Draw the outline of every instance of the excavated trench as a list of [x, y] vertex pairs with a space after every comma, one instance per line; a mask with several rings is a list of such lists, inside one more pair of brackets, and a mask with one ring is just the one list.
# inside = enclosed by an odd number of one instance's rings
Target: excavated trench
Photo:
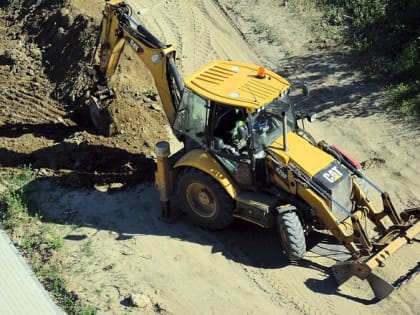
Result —
[[[148, 157], [154, 139], [152, 134], [144, 137], [142, 130], [148, 129], [155, 124], [162, 126], [162, 113], [156, 109], [159, 104], [150, 104], [151, 100], [127, 96], [123, 103], [135, 112], [133, 113], [120, 109], [125, 115], [121, 120], [126, 129], [112, 139], [99, 136], [92, 127], [85, 102], [85, 93], [92, 85], [93, 81], [87, 71], [95, 43], [99, 20], [83, 15], [67, 1], [38, 0], [12, 0], [0, 2], [0, 80], [2, 87], [0, 94], [0, 166], [13, 168], [28, 164], [37, 169], [44, 169], [44, 173], [51, 175], [59, 175], [72, 185], [83, 186], [103, 182], [119, 181], [128, 184], [152, 179], [155, 161]], [[149, 104], [145, 109], [138, 110], [145, 102]], [[140, 114], [134, 122], [130, 120]]]

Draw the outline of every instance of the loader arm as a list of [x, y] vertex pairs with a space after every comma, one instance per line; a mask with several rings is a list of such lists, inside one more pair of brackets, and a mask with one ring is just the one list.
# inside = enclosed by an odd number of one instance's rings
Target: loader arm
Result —
[[[398, 213], [394, 207], [388, 193], [382, 190], [362, 173], [360, 164], [356, 162], [351, 157], [336, 146], [331, 146], [322, 140], [318, 145], [323, 150], [333, 156], [353, 174], [354, 178], [362, 179], [380, 195], [382, 200], [382, 209], [375, 207], [357, 181], [353, 179], [352, 192], [352, 200], [356, 206], [348, 218], [337, 224], [327, 225], [329, 230], [336, 236], [337, 240], [347, 248], [352, 255], [352, 259], [344, 262], [337, 262], [332, 268], [333, 273], [338, 282], [339, 286], [353, 276], [367, 280], [373, 291], [377, 300], [381, 300], [387, 296], [395, 289], [393, 285], [375, 273], [376, 268], [385, 266], [387, 259], [401, 248], [407, 244], [412, 244], [420, 233], [420, 208], [406, 209]], [[374, 225], [368, 232], [366, 222], [369, 221]], [[326, 217], [326, 211], [320, 208], [323, 219]], [[405, 279], [416, 274], [415, 273], [402, 277]], [[335, 225], [339, 228], [335, 233]]]
[[[270, 180], [289, 195], [282, 195], [286, 202], [293, 204], [295, 197], [310, 207], [309, 211], [300, 205], [301, 220], [309, 225], [316, 223], [315, 228], [322, 230], [328, 230], [349, 252], [352, 256], [346, 261], [337, 263], [331, 268], [340, 286], [353, 276], [367, 280], [378, 300], [385, 298], [394, 290], [395, 286], [377, 274], [377, 268], [385, 266], [387, 259], [405, 245], [413, 243], [420, 232], [420, 208], [408, 209], [398, 213], [394, 207], [388, 194], [382, 190], [364, 175], [359, 164], [348, 155], [336, 146], [330, 146], [324, 141], [319, 142], [317, 147], [295, 134], [288, 133], [289, 148], [288, 152], [283, 149], [281, 140], [276, 140], [266, 151], [271, 176]], [[366, 187], [362, 186], [362, 181], [380, 194], [382, 199], [382, 207], [371, 201], [367, 194]], [[406, 275], [402, 279], [409, 279]], [[325, 182], [331, 183], [330, 187]]]
[[164, 44], [148, 31], [144, 26], [140, 24], [131, 17], [131, 9], [127, 4], [119, 0], [111, 0], [106, 3], [100, 28], [100, 33], [97, 48], [99, 51], [99, 64], [95, 66], [99, 84], [104, 86], [110, 77], [114, 74], [122, 52], [126, 43], [135, 51], [137, 56], [141, 59], [152, 75], [163, 106], [164, 111], [172, 128], [175, 117], [176, 110], [181, 98], [184, 85], [175, 64], [175, 49], [170, 45]]

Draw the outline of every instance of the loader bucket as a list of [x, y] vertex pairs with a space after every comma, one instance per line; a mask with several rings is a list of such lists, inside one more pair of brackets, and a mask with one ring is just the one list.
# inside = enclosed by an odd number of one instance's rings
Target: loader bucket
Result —
[[[373, 272], [378, 267], [384, 267], [386, 259], [403, 246], [407, 244], [412, 244], [416, 237], [420, 232], [420, 208], [406, 210], [401, 213], [402, 225], [393, 225], [385, 232], [383, 237], [377, 241], [377, 244], [381, 244], [380, 249], [374, 252], [368, 257], [361, 258], [351, 261], [339, 262], [332, 267], [333, 273], [337, 281], [339, 287], [354, 275], [363, 280], [367, 280], [374, 293], [377, 300], [380, 300], [386, 297], [394, 291], [394, 286]], [[389, 240], [389, 234], [395, 235], [392, 240]], [[396, 235], [396, 230], [399, 233]], [[383, 243], [386, 239], [386, 244]]]
[[[380, 300], [386, 297], [393, 292], [395, 288], [389, 282], [377, 275], [371, 272], [365, 278], [368, 282], [374, 293], [376, 299]], [[354, 262], [340, 262], [333, 266], [332, 270], [335, 277], [338, 282], [339, 286], [345, 282], [353, 276], [359, 276], [358, 267]]]

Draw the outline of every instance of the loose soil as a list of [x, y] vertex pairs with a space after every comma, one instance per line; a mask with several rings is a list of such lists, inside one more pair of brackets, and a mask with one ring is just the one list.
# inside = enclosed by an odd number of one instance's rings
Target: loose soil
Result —
[[[159, 196], [152, 183], [155, 166], [153, 147], [158, 140], [174, 141], [159, 102], [149, 96], [154, 84], [144, 66], [130, 51], [126, 50], [111, 84], [117, 89], [118, 99], [112, 108], [118, 127], [118, 135], [108, 138], [96, 134], [88, 117], [83, 97], [93, 82], [87, 72], [104, 2], [78, 0], [54, 1], [8, 0], [0, 2], [0, 164], [3, 169], [14, 169], [29, 163], [40, 176], [26, 187], [33, 205], [42, 212], [44, 222], [54, 222], [65, 240], [62, 256], [63, 274], [68, 286], [83, 302], [109, 314], [221, 314], [302, 314], [393, 313], [416, 314], [420, 308], [420, 281], [417, 275], [385, 300], [373, 304], [373, 295], [366, 283], [356, 279], [337, 289], [329, 267], [344, 255], [325, 235], [313, 235], [308, 245], [311, 249], [302, 262], [290, 266], [281, 253], [275, 231], [261, 229], [245, 222], [236, 222], [224, 232], [209, 232], [195, 227], [183, 217], [170, 225], [159, 220]], [[302, 0], [285, 7], [277, 1], [261, 0], [250, 3], [244, 0], [146, 1], [130, 1], [135, 17], [162, 41], [172, 43], [177, 50], [179, 69], [184, 76], [213, 59], [232, 59], [257, 63], [271, 68], [295, 82], [307, 80], [313, 88], [311, 100], [300, 106], [318, 113], [319, 121], [307, 127], [316, 139], [338, 144], [362, 163], [368, 176], [390, 193], [398, 210], [420, 205], [419, 129], [385, 110], [383, 83], [363, 76], [355, 66], [350, 51], [319, 33], [322, 28], [317, 10], [301, 5]], [[420, 262], [420, 248], [417, 243], [403, 249], [387, 263], [386, 275], [394, 279]], [[137, 306], [133, 307], [129, 295], [134, 296]]]

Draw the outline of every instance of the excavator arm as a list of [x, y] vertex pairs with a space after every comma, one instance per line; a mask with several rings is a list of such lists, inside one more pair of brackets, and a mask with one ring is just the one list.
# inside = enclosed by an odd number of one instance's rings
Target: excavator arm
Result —
[[107, 112], [110, 101], [106, 101], [115, 97], [115, 92], [107, 84], [108, 80], [114, 74], [123, 50], [126, 44], [133, 49], [149, 70], [152, 75], [163, 106], [164, 111], [171, 126], [173, 126], [176, 110], [181, 98], [184, 85], [175, 64], [175, 50], [171, 45], [163, 44], [142, 25], [131, 17], [131, 9], [125, 2], [118, 0], [112, 0], [106, 2], [100, 27], [100, 31], [94, 55], [99, 51], [99, 63], [93, 65], [97, 78], [97, 84], [89, 95], [88, 101], [90, 108], [91, 117], [95, 125], [101, 132], [109, 135], [109, 125], [112, 119]]

